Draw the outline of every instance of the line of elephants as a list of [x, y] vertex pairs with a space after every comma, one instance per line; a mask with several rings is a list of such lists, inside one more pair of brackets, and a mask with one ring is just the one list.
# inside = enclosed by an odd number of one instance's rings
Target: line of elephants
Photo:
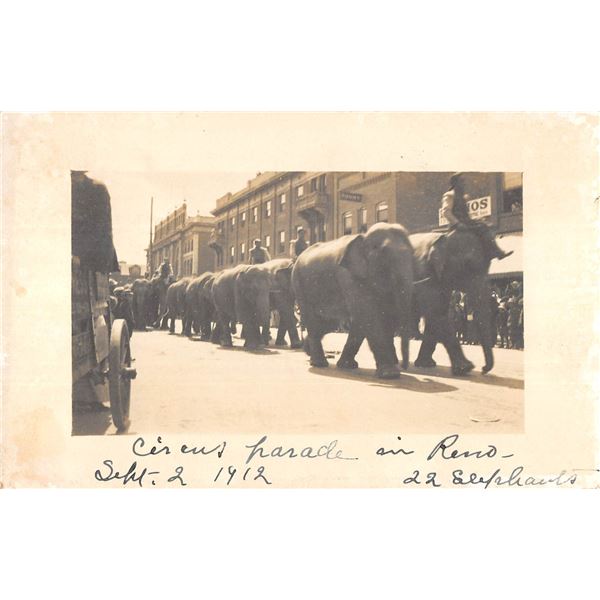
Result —
[[[208, 272], [194, 278], [186, 277], [170, 284], [156, 276], [151, 280], [139, 279], [132, 284], [136, 327], [143, 329], [150, 323], [174, 331], [176, 318], [182, 319], [182, 333], [190, 337], [193, 328], [205, 341], [232, 346], [231, 332], [240, 323], [246, 349], [253, 350], [269, 343], [271, 311], [279, 312], [279, 325], [275, 345], [286, 345], [286, 334], [293, 348], [304, 347], [313, 367], [328, 367], [322, 344], [322, 336], [343, 326], [349, 334], [336, 366], [342, 369], [358, 368], [355, 357], [365, 338], [375, 359], [377, 377], [389, 379], [400, 376], [400, 366], [394, 343], [395, 336], [401, 337], [402, 368], [407, 369], [409, 340], [416, 332], [419, 320], [423, 318], [426, 325], [415, 367], [434, 367], [433, 353], [438, 343], [443, 344], [450, 358], [453, 375], [465, 375], [475, 366], [466, 358], [449, 322], [448, 309], [452, 290], [466, 291], [473, 300], [477, 327], [485, 361], [482, 372], [489, 372], [494, 365], [490, 285], [488, 279], [490, 260], [477, 233], [467, 228], [459, 228], [446, 233], [424, 233], [411, 235], [399, 224], [377, 223], [366, 232], [310, 245], [294, 262], [290, 259], [275, 259], [259, 265], [240, 265], [215, 273]], [[303, 342], [298, 336], [295, 306], [299, 308], [302, 326], [307, 333]]]

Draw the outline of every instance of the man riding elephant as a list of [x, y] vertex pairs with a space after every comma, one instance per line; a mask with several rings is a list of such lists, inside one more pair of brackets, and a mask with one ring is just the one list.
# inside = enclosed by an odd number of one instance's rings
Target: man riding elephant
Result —
[[451, 176], [449, 190], [443, 195], [441, 212], [442, 216], [448, 221], [450, 229], [458, 228], [469, 229], [478, 235], [490, 260], [494, 258], [501, 260], [512, 254], [512, 251], [506, 252], [499, 247], [496, 242], [494, 236], [487, 225], [482, 221], [474, 220], [469, 217], [466, 201], [467, 196], [464, 191], [463, 174], [459, 172]]
[[[451, 178], [449, 191], [442, 197], [442, 214], [450, 223], [449, 232], [416, 234], [409, 236], [415, 252], [417, 282], [414, 293], [414, 310], [425, 319], [425, 332], [415, 366], [426, 368], [437, 366], [432, 356], [438, 342], [444, 345], [450, 358], [453, 373], [459, 375], [466, 374], [474, 368], [473, 362], [467, 360], [457, 339], [452, 333], [448, 312], [452, 290], [459, 290], [465, 293], [470, 301], [466, 319], [471, 319], [473, 336], [478, 340], [483, 350], [485, 361], [482, 371], [486, 373], [494, 367], [493, 349], [496, 342], [495, 327], [492, 323], [492, 293], [488, 278], [489, 265], [493, 258], [502, 259], [512, 254], [499, 248], [491, 231], [485, 223], [473, 220], [468, 216], [462, 173], [456, 173]], [[403, 357], [403, 364], [408, 365], [408, 355]], [[403, 339], [403, 351], [409, 347]]]

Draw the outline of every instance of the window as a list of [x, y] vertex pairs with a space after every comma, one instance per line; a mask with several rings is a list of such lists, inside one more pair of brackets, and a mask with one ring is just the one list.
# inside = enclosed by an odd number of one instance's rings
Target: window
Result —
[[278, 253], [284, 253], [285, 251], [285, 241], [286, 237], [285, 235], [285, 231], [280, 231], [279, 234], [279, 238]]
[[352, 233], [352, 215], [351, 211], [349, 211], [342, 214], [342, 231], [343, 235], [347, 235]]
[[220, 221], [217, 226], [217, 229], [219, 234], [223, 234], [224, 230], [224, 221]]
[[296, 195], [298, 199], [302, 197], [304, 194], [304, 185], [301, 185], [296, 188]]
[[270, 200], [266, 202], [265, 207], [265, 217], [268, 218], [271, 216], [272, 207], [272, 203]]
[[235, 260], [235, 248], [234, 246], [230, 246], [230, 264], [233, 264]]
[[280, 211], [283, 211], [285, 209], [286, 201], [286, 195], [287, 194], [283, 193], [279, 196], [279, 207]]
[[326, 175], [324, 174], [319, 177], [319, 190], [324, 191], [326, 191]]
[[364, 207], [358, 209], [357, 213], [358, 219], [358, 233], [362, 233], [366, 232], [368, 228], [367, 221], [367, 209]]
[[376, 205], [376, 222], [388, 222], [388, 203], [383, 202]]
[[265, 235], [264, 242], [265, 247], [267, 250], [270, 249], [271, 241], [270, 235]]
[[252, 222], [255, 223], [258, 221], [258, 207], [256, 206], [255, 205], [252, 209]]
[[234, 215], [230, 220], [230, 228], [232, 231], [235, 227], [236, 220]]
[[317, 191], [318, 184], [318, 180], [317, 178], [313, 178], [310, 182], [310, 188], [311, 192]]
[[246, 223], [246, 211], [243, 211], [240, 215], [241, 226], [244, 226]]
[[502, 212], [517, 214], [522, 213], [523, 207], [523, 196], [522, 173], [504, 173], [504, 188]]
[[242, 261], [242, 263], [245, 259], [245, 252], [246, 246], [244, 242], [240, 244], [240, 261]]

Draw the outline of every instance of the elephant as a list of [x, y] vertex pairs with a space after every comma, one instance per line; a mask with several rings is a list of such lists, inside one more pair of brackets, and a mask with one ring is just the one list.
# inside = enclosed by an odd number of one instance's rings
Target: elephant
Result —
[[187, 286], [185, 293], [185, 325], [184, 334], [189, 337], [191, 336], [192, 326], [201, 333], [201, 340], [206, 341], [211, 339], [212, 322], [216, 320], [216, 314], [211, 292], [213, 283], [215, 278], [215, 274], [211, 272], [206, 272], [198, 277], [192, 279]]
[[[466, 292], [471, 309], [474, 313], [476, 326], [485, 361], [482, 371], [486, 374], [494, 367], [494, 360], [492, 348], [495, 344], [492, 329], [491, 292], [488, 275], [491, 260], [486, 252], [480, 236], [474, 231], [467, 228], [458, 228], [446, 233], [419, 233], [409, 236], [415, 253], [416, 279], [413, 296], [413, 312], [425, 319], [425, 331], [415, 366], [427, 368], [437, 366], [432, 357], [437, 343], [441, 342], [447, 350], [451, 363], [453, 375], [464, 375], [474, 368], [474, 364], [465, 357], [459, 341], [453, 332], [448, 316], [451, 295], [453, 290]], [[408, 363], [408, 355], [402, 359], [404, 368]], [[407, 342], [403, 339], [403, 354]]]
[[217, 315], [217, 325], [219, 329], [221, 345], [227, 347], [232, 346], [230, 322], [238, 322], [242, 323], [246, 349], [251, 350], [257, 349], [264, 341], [262, 332], [268, 331], [270, 312], [270, 276], [267, 270], [259, 269], [259, 265], [246, 265], [242, 264], [219, 273], [215, 278], [212, 288], [212, 295]]
[[190, 277], [185, 277], [169, 285], [167, 292], [166, 302], [167, 306], [167, 311], [165, 317], [168, 323], [170, 319], [169, 330], [170, 334], [175, 332], [175, 319], [180, 318], [182, 319], [182, 334], [185, 333], [186, 328], [185, 311], [185, 296], [187, 287], [192, 278]]
[[133, 294], [133, 309], [134, 321], [136, 329], [144, 331], [147, 325], [153, 322], [151, 309], [152, 295], [151, 284], [149, 280], [143, 278], [139, 278], [134, 281], [131, 286]]
[[173, 280], [171, 276], [162, 278], [157, 272], [150, 281], [152, 293], [157, 307], [156, 312], [157, 316], [153, 326], [156, 328], [167, 329], [167, 324], [166, 316], [167, 310], [167, 291]]
[[[286, 346], [285, 335], [289, 336], [291, 348], [299, 348], [303, 346], [298, 334], [294, 309], [295, 302], [291, 282], [291, 274], [294, 262], [290, 259], [274, 259], [256, 266], [257, 271], [266, 271], [270, 279], [270, 288], [269, 299], [271, 311], [276, 310], [279, 315], [278, 331], [275, 342], [275, 346]], [[268, 344], [268, 328], [263, 334], [263, 341]]]
[[394, 332], [406, 333], [411, 330], [410, 313], [414, 279], [414, 264], [413, 250], [406, 230], [400, 224], [376, 223], [365, 233], [344, 236], [332, 241], [316, 243], [305, 250], [297, 259], [292, 270], [292, 286], [300, 309], [302, 321], [307, 330], [306, 349], [310, 356], [310, 365], [317, 367], [328, 367], [321, 340], [324, 334], [335, 330], [343, 322], [349, 323], [349, 335], [336, 367], [343, 369], [358, 368], [355, 357], [365, 337], [375, 358], [377, 376], [381, 378], [397, 378], [401, 373], [394, 345]]

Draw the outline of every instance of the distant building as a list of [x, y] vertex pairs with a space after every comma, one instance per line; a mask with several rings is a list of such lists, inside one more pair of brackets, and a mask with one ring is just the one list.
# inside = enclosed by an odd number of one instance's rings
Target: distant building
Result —
[[141, 270], [141, 266], [136, 264], [129, 264], [125, 261], [119, 261], [119, 271], [110, 274], [111, 279], [115, 280], [119, 286], [131, 283], [142, 276]]
[[174, 275], [178, 277], [200, 274], [214, 269], [215, 256], [208, 244], [211, 233], [215, 225], [215, 219], [210, 216], [187, 216], [187, 205], [185, 203], [155, 226], [152, 244], [147, 250], [147, 267], [150, 275], [156, 270], [166, 257], [170, 262]]
[[[297, 228], [303, 225], [310, 243], [333, 239], [343, 235], [363, 232], [378, 221], [402, 223], [411, 233], [437, 230], [444, 225], [439, 215], [441, 197], [447, 189], [452, 172], [268, 172], [259, 174], [243, 189], [219, 198], [212, 213], [216, 222], [209, 243], [216, 256], [216, 270], [248, 262], [248, 253], [257, 237], [274, 258], [290, 255], [290, 241], [296, 237]], [[523, 186], [521, 173], [485, 173], [469, 172], [464, 175], [466, 193], [470, 195], [469, 207], [473, 218], [483, 218], [499, 236], [499, 244], [507, 250], [513, 250], [513, 255], [505, 260], [492, 262], [491, 273], [492, 278], [522, 277]]]

